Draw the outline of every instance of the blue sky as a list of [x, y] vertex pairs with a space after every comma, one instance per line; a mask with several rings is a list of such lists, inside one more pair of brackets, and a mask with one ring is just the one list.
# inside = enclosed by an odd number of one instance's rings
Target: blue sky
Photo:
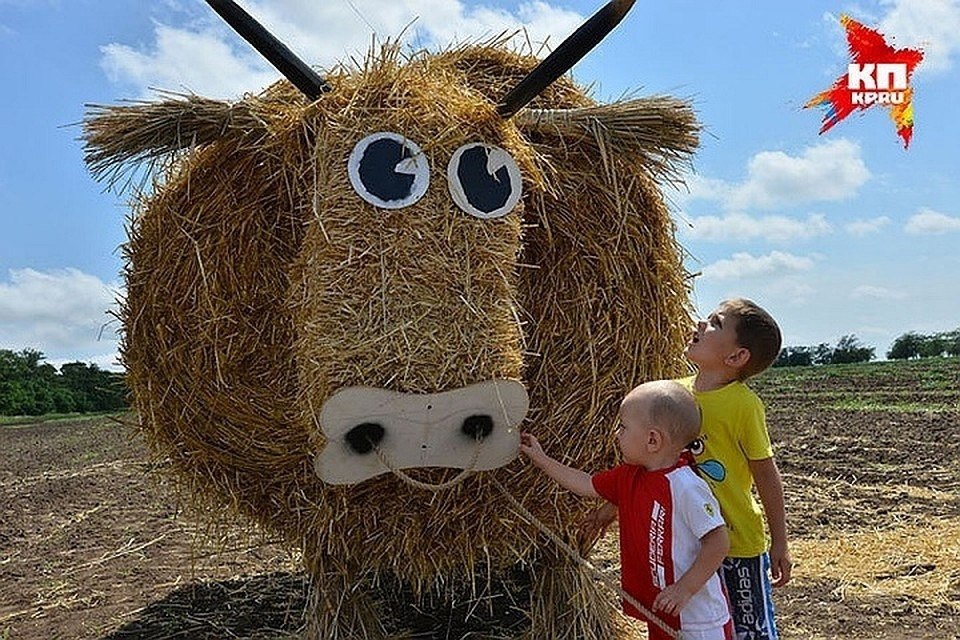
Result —
[[[787, 345], [811, 345], [854, 334], [883, 355], [895, 337], [907, 331], [934, 332], [960, 327], [960, 134], [955, 115], [960, 97], [960, 0], [765, 3], [639, 0], [625, 22], [572, 71], [579, 82], [593, 85], [596, 98], [609, 101], [626, 93], [670, 93], [692, 99], [706, 131], [685, 191], [669, 194], [690, 271], [703, 273], [695, 280], [694, 305], [705, 314], [723, 297], [742, 295], [759, 301], [781, 321]], [[116, 324], [108, 314], [121, 283], [119, 246], [125, 238], [126, 197], [106, 192], [87, 175], [78, 138], [85, 104], [150, 98], [151, 87], [229, 99], [270, 84], [278, 75], [228, 29], [201, 0], [0, 0], [0, 122], [4, 122], [4, 142], [0, 151], [0, 347], [41, 349], [55, 365], [75, 358], [111, 367], [117, 348]], [[245, 0], [240, 3], [309, 63], [322, 67], [366, 51], [375, 33], [380, 39], [405, 33], [411, 46], [432, 48], [525, 27], [531, 41], [558, 43], [601, 3], [576, 1], [533, 2], [429, 0]], [[921, 47], [926, 55], [914, 78], [915, 127], [911, 147], [904, 151], [886, 111], [875, 107], [818, 136], [821, 113], [801, 106], [845, 72], [848, 58], [838, 16], [844, 13], [880, 31], [898, 47]]]

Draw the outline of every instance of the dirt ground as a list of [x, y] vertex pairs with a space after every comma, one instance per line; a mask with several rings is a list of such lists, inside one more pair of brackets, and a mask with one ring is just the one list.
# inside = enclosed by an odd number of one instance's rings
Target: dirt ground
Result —
[[[0, 639], [94, 638], [296, 638], [306, 602], [306, 586], [296, 558], [277, 545], [232, 534], [224, 537], [216, 549], [196, 544], [198, 530], [179, 512], [176, 496], [146, 461], [143, 445], [129, 428], [114, 420], [101, 418], [0, 427]], [[775, 594], [779, 622], [784, 639], [868, 638], [893, 639], [960, 638], [960, 363], [953, 359], [934, 380], [914, 373], [859, 369], [854, 374], [811, 376], [798, 380], [782, 373], [764, 376], [756, 386], [768, 405], [768, 420], [785, 483], [795, 569], [793, 581]], [[419, 638], [453, 639], [491, 637], [423, 611]], [[616, 561], [615, 536], [608, 536], [594, 560], [608, 566]]]

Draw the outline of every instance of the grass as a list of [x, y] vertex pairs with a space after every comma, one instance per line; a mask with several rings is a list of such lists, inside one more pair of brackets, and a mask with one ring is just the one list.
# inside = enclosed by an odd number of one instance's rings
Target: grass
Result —
[[960, 367], [960, 357], [941, 357], [910, 360], [896, 360], [800, 367], [779, 367], [768, 370], [762, 377], [771, 377], [781, 380], [807, 381], [830, 378], [867, 379], [882, 384], [894, 381], [913, 380], [929, 385], [932, 389], [948, 389], [951, 382], [956, 383]]
[[960, 410], [960, 357], [889, 361], [798, 367], [783, 367], [770, 369], [750, 382], [762, 397], [774, 398], [777, 403], [791, 404], [812, 402], [824, 408], [864, 411], [923, 412], [941, 413]]
[[87, 421], [101, 419], [108, 416], [117, 416], [122, 415], [125, 411], [119, 411], [114, 410], [88, 413], [53, 413], [40, 416], [4, 416], [0, 415], [0, 427], [11, 426], [33, 425], [42, 423], [71, 422]]
[[863, 398], [852, 398], [835, 401], [823, 405], [828, 408], [854, 411], [877, 412], [905, 412], [928, 413], [940, 413], [957, 410], [957, 405], [948, 403], [930, 403], [889, 401], [882, 398], [875, 398], [865, 397]]
[[960, 575], [960, 518], [932, 518], [921, 524], [910, 523], [889, 528], [848, 533], [838, 538], [796, 540], [793, 545], [794, 553], [803, 558], [803, 563], [798, 568], [798, 575], [836, 580], [837, 589], [848, 596], [881, 594], [896, 597], [908, 596], [918, 606], [955, 606], [956, 575]]

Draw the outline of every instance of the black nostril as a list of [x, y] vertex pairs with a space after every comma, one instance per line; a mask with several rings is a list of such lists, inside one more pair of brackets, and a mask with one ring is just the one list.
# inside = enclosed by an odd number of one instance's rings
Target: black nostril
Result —
[[345, 437], [348, 444], [353, 451], [359, 454], [368, 454], [382, 440], [385, 434], [384, 428], [379, 423], [363, 423], [356, 426], [346, 433]]
[[478, 440], [485, 438], [493, 431], [493, 422], [490, 416], [486, 415], [473, 415], [466, 418], [463, 423], [461, 429], [462, 432], [473, 439]]

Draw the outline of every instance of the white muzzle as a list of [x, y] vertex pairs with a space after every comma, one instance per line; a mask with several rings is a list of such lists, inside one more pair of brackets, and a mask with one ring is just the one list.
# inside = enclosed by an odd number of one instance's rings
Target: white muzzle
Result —
[[432, 394], [412, 394], [371, 387], [349, 387], [338, 390], [324, 403], [319, 416], [320, 427], [328, 442], [314, 460], [315, 473], [325, 482], [331, 484], [355, 484], [394, 469], [438, 467], [478, 471], [498, 468], [511, 462], [518, 454], [520, 425], [528, 410], [529, 402], [526, 390], [520, 382], [512, 380], [490, 380], [449, 391]]

